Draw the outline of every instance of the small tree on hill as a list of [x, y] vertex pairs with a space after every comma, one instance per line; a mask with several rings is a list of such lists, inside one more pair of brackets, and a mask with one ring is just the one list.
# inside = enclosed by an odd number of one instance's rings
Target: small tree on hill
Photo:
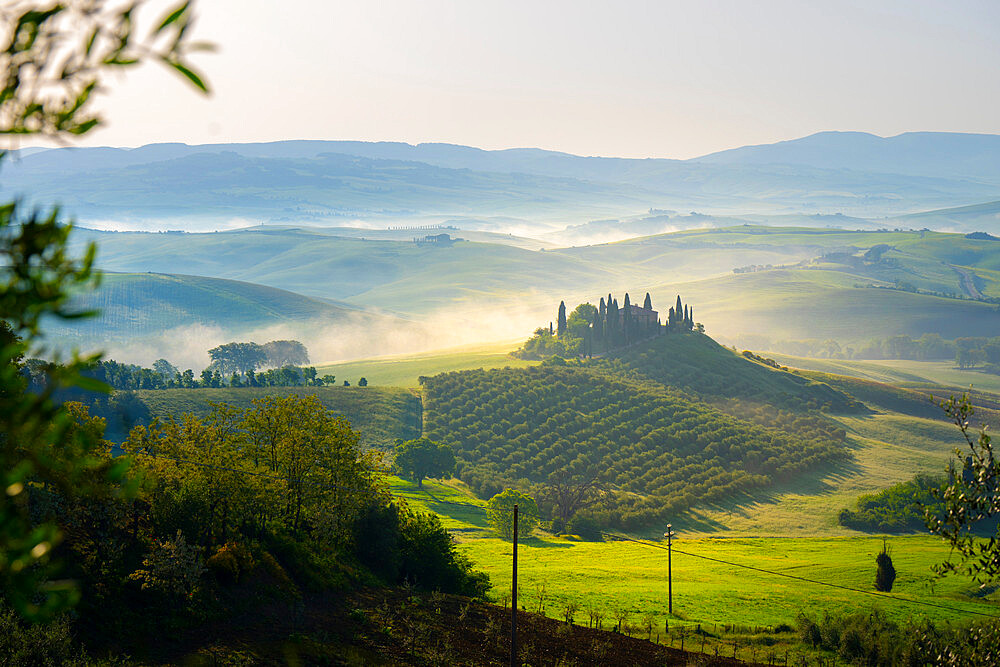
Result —
[[396, 442], [394, 468], [403, 476], [417, 482], [418, 486], [422, 486], [422, 479], [430, 477], [442, 477], [450, 474], [454, 471], [456, 462], [453, 450], [449, 445], [432, 441], [426, 438], [422, 437], [418, 439]]
[[877, 569], [875, 581], [875, 590], [882, 592], [890, 592], [896, 577], [896, 571], [884, 541], [882, 551], [877, 555], [876, 560]]
[[492, 529], [505, 539], [513, 539], [513, 505], [518, 504], [518, 537], [527, 537], [539, 523], [539, 514], [536, 502], [531, 496], [516, 490], [508, 488], [488, 500], [486, 508], [488, 521]]
[[561, 301], [559, 307], [557, 317], [557, 335], [562, 336], [566, 331], [567, 323], [566, 306], [564, 301]]

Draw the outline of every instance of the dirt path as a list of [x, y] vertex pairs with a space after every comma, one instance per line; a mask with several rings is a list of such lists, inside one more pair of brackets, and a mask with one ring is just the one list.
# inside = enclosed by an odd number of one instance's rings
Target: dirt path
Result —
[[967, 295], [972, 298], [977, 300], [981, 300], [985, 297], [978, 289], [975, 284], [975, 276], [967, 269], [959, 267], [953, 265], [949, 265], [960, 277], [961, 286]]

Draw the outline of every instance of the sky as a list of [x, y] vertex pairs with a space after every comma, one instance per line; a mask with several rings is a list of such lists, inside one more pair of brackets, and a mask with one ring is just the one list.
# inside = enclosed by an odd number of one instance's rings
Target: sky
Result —
[[[586, 155], [687, 158], [742, 145], [775, 142], [826, 130], [857, 130], [887, 136], [918, 130], [1000, 133], [999, 39], [1000, 2], [987, 1], [721, 1], [451, 0], [359, 1], [197, 0], [196, 38], [215, 42], [218, 52], [193, 57], [214, 91], [204, 100], [163, 67], [152, 65], [107, 80], [109, 94], [100, 102], [109, 124], [81, 141], [82, 145], [134, 146], [157, 142], [209, 143], [315, 139], [457, 143], [491, 149], [531, 146]], [[151, 0], [152, 7], [165, 8], [166, 1]]]

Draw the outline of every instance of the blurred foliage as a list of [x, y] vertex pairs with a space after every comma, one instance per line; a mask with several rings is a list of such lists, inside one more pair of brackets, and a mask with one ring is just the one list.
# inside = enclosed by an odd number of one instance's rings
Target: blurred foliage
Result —
[[[104, 455], [105, 445], [86, 415], [53, 401], [54, 392], [69, 386], [101, 391], [107, 387], [80, 375], [85, 364], [96, 360], [74, 357], [67, 363], [50, 363], [43, 369], [41, 387], [27, 392], [21, 364], [27, 354], [42, 355], [41, 328], [46, 317], [79, 318], [89, 314], [73, 310], [69, 301], [72, 292], [96, 286], [93, 244], [79, 257], [71, 257], [67, 249], [71, 226], [62, 222], [58, 211], [27, 211], [17, 200], [0, 204], [0, 404], [0, 596], [26, 617], [45, 617], [76, 601], [76, 591], [70, 582], [54, 580], [58, 563], [50, 556], [62, 536], [55, 521], [35, 515], [37, 507], [29, 499], [34, 495], [58, 494], [65, 498], [102, 495], [123, 475], [127, 466]], [[40, 136], [60, 141], [92, 131], [102, 120], [91, 107], [107, 73], [151, 59], [165, 63], [202, 91], [208, 90], [201, 78], [187, 63], [186, 54], [203, 46], [191, 43], [187, 33], [192, 18], [190, 2], [172, 7], [144, 39], [137, 36], [134, 19], [139, 4], [126, 5], [98, 0], [77, 0], [62, 4], [14, 1], [0, 6], [0, 134], [19, 137]]]

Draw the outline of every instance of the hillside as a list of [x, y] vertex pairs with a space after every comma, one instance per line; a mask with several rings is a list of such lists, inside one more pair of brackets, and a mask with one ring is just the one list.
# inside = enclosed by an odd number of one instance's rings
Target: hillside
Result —
[[424, 435], [452, 445], [461, 464], [460, 476], [482, 495], [492, 495], [506, 483], [541, 483], [552, 473], [584, 474], [599, 469], [618, 490], [612, 509], [600, 512], [605, 522], [616, 526], [637, 527], [697, 504], [768, 486], [776, 481], [801, 475], [848, 456], [835, 430], [793, 433], [763, 427], [725, 414], [682, 393], [649, 383], [638, 384], [588, 369], [544, 366], [530, 368], [481, 370], [447, 373], [424, 379]]
[[409, 390], [390, 387], [280, 387], [255, 388], [218, 388], [141, 390], [134, 393], [148, 411], [150, 418], [164, 418], [188, 413], [203, 417], [210, 412], [214, 403], [226, 403], [240, 409], [248, 408], [254, 400], [268, 395], [285, 396], [294, 394], [301, 396], [315, 395], [325, 407], [350, 421], [354, 429], [360, 433], [362, 442], [367, 446], [385, 449], [390, 448], [396, 438], [411, 439], [420, 435], [422, 426], [421, 400]]
[[[283, 336], [306, 340], [319, 363], [428, 350], [477, 342], [518, 339], [551, 320], [551, 303], [592, 301], [609, 291], [651, 292], [654, 305], [672, 302], [678, 293], [697, 306], [697, 318], [712, 335], [748, 348], [782, 350], [781, 341], [834, 339], [842, 346], [856, 346], [874, 338], [935, 333], [947, 338], [994, 334], [1000, 319], [996, 305], [984, 300], [1000, 298], [1000, 262], [996, 241], [934, 232], [876, 232], [746, 226], [685, 231], [575, 248], [537, 250], [508, 244], [461, 241], [442, 245], [401, 240], [380, 240], [318, 228], [258, 227], [219, 233], [119, 233], [76, 230], [76, 244], [92, 240], [99, 244], [99, 263], [109, 271], [170, 273], [173, 277], [138, 274], [109, 277], [96, 303], [110, 313], [97, 323], [60, 323], [60, 335], [68, 337], [78, 325], [92, 337], [123, 334], [135, 337], [193, 321], [226, 329], [290, 324]], [[375, 309], [407, 314], [415, 323], [332, 310], [345, 304], [368, 311]], [[359, 323], [359, 327], [301, 330], [313, 312], [337, 322]], [[163, 352], [139, 360], [113, 348], [119, 357], [148, 364]], [[214, 282], [193, 276], [219, 278], [243, 284]], [[287, 291], [282, 298], [261, 285]]]
[[679, 389], [708, 401], [732, 399], [800, 411], [817, 410], [857, 413], [864, 410], [851, 395], [835, 389], [828, 384], [809, 379], [801, 375], [773, 368], [724, 348], [706, 335], [689, 334], [662, 336], [613, 353], [591, 364], [615, 375], [632, 375], [652, 380], [662, 385]]
[[285, 324], [331, 324], [349, 320], [374, 326], [391, 322], [394, 318], [365, 312], [355, 307], [307, 297], [288, 291], [247, 282], [199, 276], [159, 273], [109, 273], [104, 274], [99, 288], [95, 291], [79, 295], [73, 303], [82, 310], [99, 310], [99, 316], [72, 323], [53, 321], [48, 330], [55, 335], [131, 340], [177, 327], [197, 325], [235, 331]]

